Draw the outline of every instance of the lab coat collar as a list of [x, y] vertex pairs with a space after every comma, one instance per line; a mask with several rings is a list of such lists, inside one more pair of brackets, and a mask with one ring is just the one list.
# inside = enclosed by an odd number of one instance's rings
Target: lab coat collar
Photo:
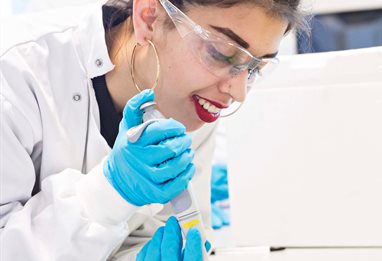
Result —
[[113, 70], [114, 66], [109, 56], [105, 38], [105, 30], [103, 26], [103, 21], [102, 6], [105, 4], [106, 0], [102, 0], [94, 4], [90, 5], [89, 12], [81, 20], [78, 26], [74, 31], [74, 38], [76, 42], [78, 52], [84, 68], [88, 77], [92, 78], [103, 75], [112, 70]]

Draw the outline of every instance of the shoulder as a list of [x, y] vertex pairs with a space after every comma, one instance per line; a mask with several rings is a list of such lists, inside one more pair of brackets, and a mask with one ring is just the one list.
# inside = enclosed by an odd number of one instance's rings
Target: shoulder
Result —
[[61, 35], [59, 34], [75, 28], [79, 25], [81, 19], [89, 6], [82, 6], [76, 7], [58, 9], [42, 12], [24, 15], [19, 15], [1, 19], [0, 56], [2, 56], [12, 49], [24, 46], [33, 43], [37, 44], [48, 38], [54, 36], [58, 37]]
[[38, 87], [48, 90], [53, 82], [56, 86], [58, 82], [63, 81], [68, 74], [72, 75], [73, 79], [82, 79], [84, 74], [76, 45], [76, 40], [74, 36], [74, 31], [80, 27], [92, 5], [73, 7], [26, 15], [16, 16], [8, 18], [2, 25], [0, 45], [0, 64], [2, 77], [8, 84], [10, 91], [15, 92], [19, 90], [24, 94], [28, 89], [33, 92]]
[[[1, 22], [0, 53], [1, 96], [13, 111], [17, 112], [30, 122], [32, 126], [37, 126], [40, 122], [40, 106], [45, 102], [50, 105], [49, 101], [56, 97], [62, 97], [64, 92], [78, 87], [83, 85], [84, 74], [77, 56], [73, 32], [80, 24], [88, 10], [87, 6], [73, 7], [28, 15], [16, 16]], [[68, 87], [64, 85], [69, 83], [73, 83]]]

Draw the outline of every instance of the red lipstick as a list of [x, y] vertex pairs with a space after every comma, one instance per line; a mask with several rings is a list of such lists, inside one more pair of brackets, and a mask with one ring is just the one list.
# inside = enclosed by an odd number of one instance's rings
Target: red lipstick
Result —
[[[210, 123], [215, 121], [219, 118], [220, 114], [220, 112], [216, 113], [213, 113], [209, 112], [203, 108], [203, 107], [199, 102], [198, 96], [194, 95], [192, 98], [194, 103], [195, 109], [198, 116], [201, 120], [207, 123]], [[207, 99], [203, 98], [205, 100], [214, 105], [219, 109], [226, 108], [225, 106], [215, 102], [211, 101]]]

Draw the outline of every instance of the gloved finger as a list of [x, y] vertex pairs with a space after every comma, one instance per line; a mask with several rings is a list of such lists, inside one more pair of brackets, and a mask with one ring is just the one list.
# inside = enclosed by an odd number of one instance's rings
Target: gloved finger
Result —
[[[175, 198], [177, 196], [183, 191], [187, 188], [189, 182], [192, 178], [195, 173], [195, 168], [194, 164], [189, 164], [184, 172], [174, 179], [167, 182], [160, 186], [162, 191], [166, 191], [169, 199]], [[163, 201], [159, 203], [165, 204], [169, 201]]]
[[[124, 108], [123, 114], [123, 118], [121, 122], [120, 129], [122, 125], [123, 126], [130, 128], [138, 125], [142, 123], [142, 119], [143, 113], [140, 109], [141, 105], [145, 104], [143, 103], [154, 101], [155, 95], [153, 91], [151, 90], [144, 90], [136, 95], [128, 101]], [[123, 125], [126, 124], [127, 126]]]
[[227, 173], [227, 165], [225, 164], [217, 163], [212, 166], [212, 171], [217, 178], [226, 177]]
[[155, 171], [151, 176], [150, 178], [153, 182], [158, 184], [167, 182], [168, 181], [175, 178], [184, 171], [185, 171], [189, 164], [191, 164], [194, 158], [194, 153], [190, 148], [183, 153], [182, 154], [163, 163], [156, 167]]
[[166, 157], [158, 158], [160, 160], [162, 161], [158, 162], [158, 164], [159, 164], [167, 160], [171, 157], [175, 157], [179, 155], [191, 147], [192, 141], [192, 140], [191, 136], [187, 134], [182, 135], [174, 138], [170, 138], [162, 141], [159, 143], [158, 147], [162, 149], [162, 154], [167, 154]]
[[202, 260], [202, 243], [201, 236], [199, 231], [196, 227], [192, 227], [194, 228], [189, 229], [186, 237], [186, 244], [184, 252], [183, 261], [191, 261]]
[[214, 164], [212, 168], [212, 173], [211, 177], [212, 183], [217, 184], [226, 184], [228, 183], [227, 166], [224, 164]]
[[164, 227], [159, 227], [150, 241], [150, 245], [148, 247], [146, 258], [146, 260], [159, 261], [161, 260], [161, 246], [163, 239], [164, 231]]
[[[188, 149], [191, 145], [192, 141], [190, 135], [184, 135], [183, 135], [165, 140], [156, 145], [150, 145], [143, 147], [137, 146], [133, 149], [138, 152], [135, 154], [145, 156], [145, 161], [148, 165], [152, 166], [156, 166], [173, 158], [178, 156]], [[151, 157], [147, 157], [148, 154]]]
[[161, 249], [161, 255], [162, 253], [161, 260], [164, 261], [169, 261], [180, 260], [183, 243], [181, 231], [178, 222], [176, 218], [172, 216], [168, 220], [165, 227]]
[[221, 209], [222, 213], [221, 217], [223, 225], [223, 226], [227, 226], [230, 225], [230, 218], [228, 214], [223, 210], [225, 209]]
[[137, 255], [136, 257], [136, 261], [145, 261], [147, 256], [148, 249], [150, 245], [151, 241], [150, 241], [146, 243]]
[[214, 179], [216, 183], [223, 184], [228, 182], [228, 178], [227, 171], [226, 169], [222, 170], [218, 171], [220, 172], [213, 172], [213, 179]]
[[179, 136], [184, 135], [186, 130], [185, 126], [179, 122], [173, 119], [158, 119], [157, 121], [147, 126], [142, 135], [136, 143], [138, 145], [142, 146], [155, 145], [167, 139]]
[[211, 202], [213, 203], [220, 200], [224, 200], [229, 198], [228, 184], [217, 185], [215, 184], [211, 184]]
[[213, 214], [214, 215], [220, 220], [221, 226], [225, 226], [230, 225], [230, 218], [227, 212], [221, 207], [215, 204], [212, 204], [212, 208]]
[[[145, 151], [141, 146], [140, 148], [142, 151], [135, 150], [134, 155], [130, 155], [128, 160], [131, 162], [125, 164], [128, 166], [133, 166], [139, 171], [139, 175], [145, 178], [146, 182], [153, 183], [149, 186], [155, 185], [156, 186], [171, 181], [176, 178], [185, 171], [192, 162], [194, 158], [194, 150], [188, 149], [178, 156], [170, 159], [158, 165], [152, 165], [154, 156], [151, 150]], [[129, 180], [129, 176], [123, 176], [123, 180], [118, 177], [113, 178], [124, 184], [125, 180]], [[133, 180], [131, 184], [135, 184]], [[140, 183], [142, 185], [143, 179]]]
[[219, 210], [218, 210], [216, 205], [212, 204], [211, 206], [211, 210], [212, 214], [211, 216], [212, 228], [215, 229], [219, 229], [223, 226], [223, 222], [220, 216], [220, 214]]
[[137, 182], [137, 180], [133, 180], [133, 184], [134, 183], [139, 183], [139, 186], [135, 185], [134, 188], [134, 194], [135, 202], [130, 199], [128, 195], [123, 195], [124, 198], [127, 198], [127, 201], [132, 203], [138, 206], [142, 206], [142, 204], [136, 203], [144, 200], [141, 195], [149, 195], [153, 197], [150, 203], [157, 203], [164, 204], [168, 203], [171, 199], [180, 194], [183, 190], [187, 188], [188, 183], [192, 178], [195, 172], [195, 168], [193, 164], [189, 164], [185, 171], [175, 178], [164, 183], [154, 184], [149, 178], [143, 177]]

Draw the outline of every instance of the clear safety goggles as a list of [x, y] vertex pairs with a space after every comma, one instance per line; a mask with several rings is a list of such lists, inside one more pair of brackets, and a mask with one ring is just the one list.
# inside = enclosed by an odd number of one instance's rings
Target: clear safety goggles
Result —
[[278, 62], [278, 58], [258, 58], [254, 56], [244, 48], [236, 44], [227, 41], [215, 35], [204, 29], [199, 25], [194, 22], [168, 0], [159, 0], [162, 5], [174, 24], [177, 30], [199, 62], [211, 73], [218, 77], [234, 77], [246, 70], [248, 71], [248, 79], [246, 84], [249, 88], [253, 82], [258, 76], [262, 76], [264, 71], [272, 71], [272, 69]]

